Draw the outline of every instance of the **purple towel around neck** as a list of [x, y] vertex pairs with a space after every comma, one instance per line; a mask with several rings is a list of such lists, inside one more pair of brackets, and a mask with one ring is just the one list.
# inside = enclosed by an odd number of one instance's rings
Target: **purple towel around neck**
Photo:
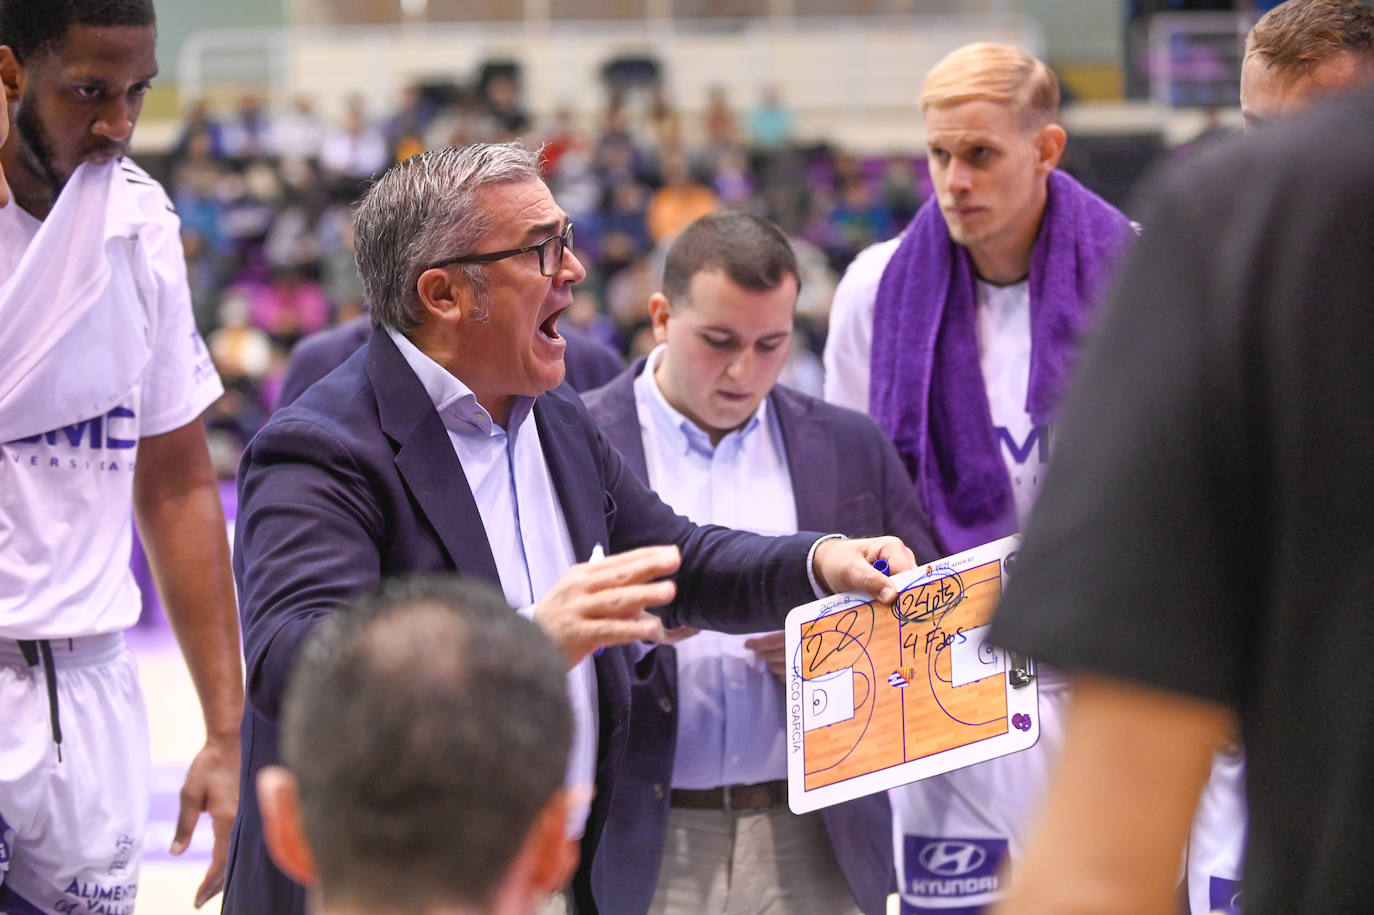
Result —
[[[884, 272], [877, 291], [871, 361], [870, 413], [894, 441], [912, 476], [941, 546], [952, 554], [1015, 532], [1017, 524], [1012, 488], [992, 421], [977, 349], [974, 272], [967, 250], [953, 242], [934, 196], [917, 213]], [[1032, 254], [1029, 277], [1032, 344], [1027, 409], [1036, 425], [1049, 424], [1072, 371], [1077, 341], [1092, 317], [1094, 300], [1131, 231], [1129, 221], [1115, 208], [1058, 169], [1050, 174], [1047, 204]]]

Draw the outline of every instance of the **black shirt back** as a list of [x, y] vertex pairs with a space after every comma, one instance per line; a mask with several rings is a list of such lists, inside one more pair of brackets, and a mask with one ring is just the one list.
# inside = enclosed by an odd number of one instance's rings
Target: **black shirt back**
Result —
[[1127, 257], [1065, 408], [1051, 468], [992, 634], [996, 640], [1063, 667], [1097, 671], [1228, 704], [1239, 711], [1246, 746], [1251, 824], [1245, 883], [1246, 912], [1354, 912], [1374, 905], [1374, 873], [1365, 850], [1374, 846], [1374, 413], [1374, 94], [1361, 93], [1199, 153], [1163, 182], [1144, 222], [1146, 231]]

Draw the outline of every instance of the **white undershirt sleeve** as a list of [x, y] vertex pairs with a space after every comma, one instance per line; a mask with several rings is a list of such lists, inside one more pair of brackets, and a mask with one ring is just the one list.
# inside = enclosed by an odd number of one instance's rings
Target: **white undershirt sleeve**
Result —
[[824, 372], [823, 397], [826, 401], [864, 413], [868, 413], [871, 353], [875, 301], [879, 282], [900, 239], [893, 239], [865, 249], [857, 256], [837, 285], [830, 313], [828, 334], [823, 356]]

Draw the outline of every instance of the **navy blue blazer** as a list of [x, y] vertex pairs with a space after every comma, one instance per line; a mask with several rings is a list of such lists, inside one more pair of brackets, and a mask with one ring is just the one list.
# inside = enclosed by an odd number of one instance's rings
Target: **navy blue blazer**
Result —
[[[304, 892], [272, 866], [263, 841], [254, 781], [261, 767], [276, 762], [280, 706], [288, 675], [302, 640], [319, 620], [386, 576], [415, 571], [453, 570], [500, 584], [478, 509], [446, 431], [425, 390], [388, 335], [374, 334], [368, 344], [285, 409], [278, 411], [247, 447], [240, 470], [234, 561], [244, 638], [247, 701], [243, 720], [240, 806], [231, 841], [224, 911], [241, 915], [305, 913]], [[687, 625], [743, 632], [779, 627], [787, 608], [814, 598], [805, 564], [815, 533], [768, 539], [692, 523], [673, 513], [628, 470], [567, 386], [536, 398], [533, 412], [576, 556], [587, 557], [598, 542], [614, 553], [651, 544], [678, 544], [683, 556], [675, 602], [657, 610], [669, 626]], [[578, 912], [627, 913], [626, 899], [653, 893], [643, 835], [661, 814], [651, 786], [621, 777], [630, 721], [629, 658], [624, 648], [609, 648], [596, 661], [600, 706], [596, 794], [587, 826], [576, 886]]]
[[[370, 317], [364, 315], [309, 335], [298, 342], [293, 349], [276, 399], [275, 410], [292, 403], [310, 386], [333, 370], [366, 343], [372, 332]], [[566, 382], [578, 392], [606, 384], [625, 368], [624, 361], [617, 351], [569, 325], [558, 328], [568, 343], [565, 352]]]
[[[938, 557], [909, 477], [893, 445], [869, 417], [779, 385], [768, 396], [769, 407], [778, 419], [794, 490], [798, 527], [863, 536], [898, 535], [921, 560]], [[896, 889], [893, 860], [891, 814], [887, 794], [876, 794], [821, 811], [837, 859], [860, 908], [869, 915], [885, 914], [887, 896]], [[632, 680], [632, 728], [628, 753], [640, 769], [636, 777], [670, 784], [676, 733], [676, 663], [673, 648], [659, 645], [635, 661]], [[589, 411], [634, 474], [647, 485], [647, 469], [632, 384], [646, 362], [642, 358], [606, 386], [582, 395]], [[666, 836], [661, 830], [652, 838], [652, 870], [656, 879]], [[667, 731], [670, 741], [650, 747], [649, 735]], [[655, 822], [666, 824], [668, 799], [661, 798], [662, 814]]]

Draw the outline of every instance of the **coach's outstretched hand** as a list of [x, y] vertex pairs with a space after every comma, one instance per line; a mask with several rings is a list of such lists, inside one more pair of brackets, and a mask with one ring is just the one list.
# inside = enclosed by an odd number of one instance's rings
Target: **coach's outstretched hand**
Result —
[[833, 593], [852, 590], [864, 591], [886, 604], [897, 600], [898, 590], [885, 575], [874, 568], [873, 563], [882, 558], [889, 565], [889, 573], [894, 575], [914, 568], [916, 564], [914, 554], [896, 537], [880, 537], [864, 539], [833, 539], [824, 541], [817, 546], [813, 557], [814, 571], [818, 581], [823, 588]]
[[664, 629], [658, 617], [643, 612], [648, 608], [670, 603], [676, 595], [676, 584], [670, 580], [658, 580], [677, 571], [681, 561], [680, 551], [674, 545], [640, 548], [571, 566], [535, 606], [533, 619], [565, 653], [570, 669], [599, 647], [641, 640], [661, 640], [664, 636]]

